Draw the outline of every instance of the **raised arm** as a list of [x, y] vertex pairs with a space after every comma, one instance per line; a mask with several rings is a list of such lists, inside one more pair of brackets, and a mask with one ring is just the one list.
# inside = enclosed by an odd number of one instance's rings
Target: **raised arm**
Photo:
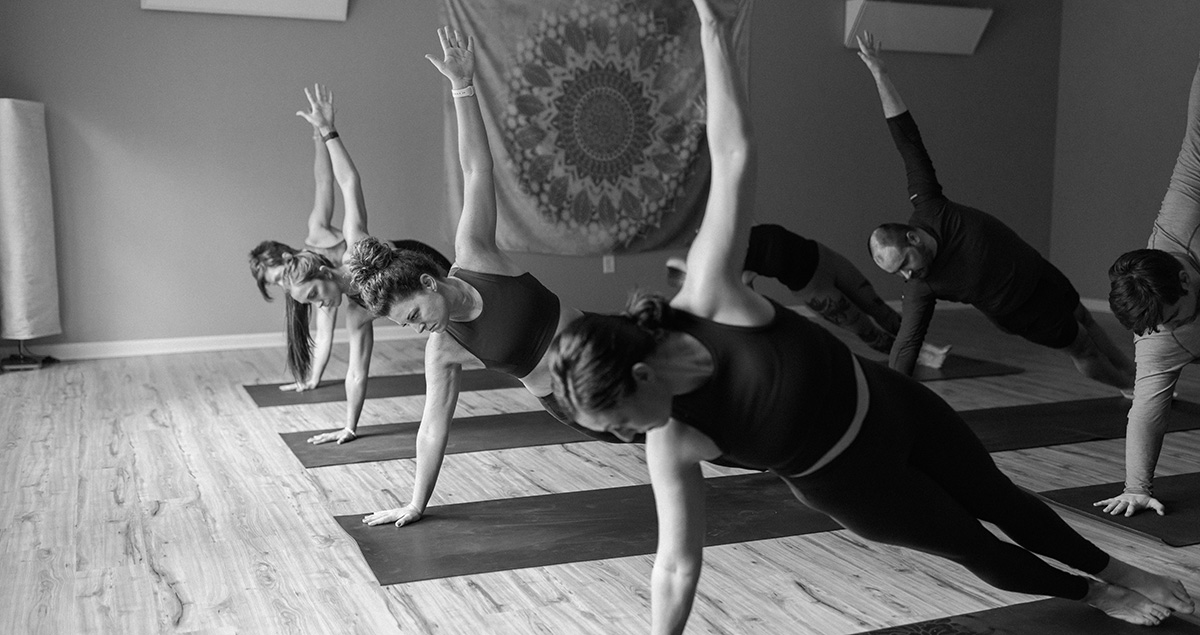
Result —
[[740, 280], [753, 217], [753, 203], [756, 162], [751, 127], [746, 107], [745, 89], [737, 75], [731, 43], [733, 25], [730, 19], [716, 14], [707, 0], [693, 0], [699, 16], [706, 85], [706, 130], [711, 158], [712, 180], [703, 220], [687, 257], [688, 274], [677, 300], [679, 304], [708, 317], [718, 317], [725, 299], [738, 300], [750, 294]]
[[309, 112], [299, 111], [295, 114], [307, 120], [321, 136], [328, 150], [334, 177], [342, 193], [344, 205], [343, 234], [347, 244], [347, 252], [357, 242], [368, 235], [365, 205], [359, 174], [345, 147], [334, 125], [333, 91], [317, 84], [311, 92], [306, 86], [305, 93], [310, 105]]
[[905, 164], [910, 200], [914, 207], [931, 200], [944, 198], [931, 160], [921, 138], [919, 129], [891, 80], [879, 54], [879, 46], [869, 32], [859, 37], [859, 55], [874, 77], [890, 132], [897, 149]]
[[332, 228], [332, 218], [335, 210], [334, 191], [334, 179], [329, 151], [319, 132], [313, 127], [314, 155], [314, 203], [308, 219], [308, 234], [305, 242], [307, 246], [321, 248], [332, 247], [341, 240], [341, 235]]
[[885, 117], [889, 119], [904, 113], [907, 109], [898, 91], [893, 84], [879, 53], [879, 44], [870, 32], [864, 32], [864, 34], [857, 37], [859, 48], [859, 56], [870, 71], [874, 77], [879, 94]]
[[497, 208], [493, 175], [493, 161], [482, 114], [473, 83], [475, 63], [473, 37], [464, 38], [458, 31], [445, 27], [437, 30], [443, 53], [442, 59], [432, 55], [425, 56], [450, 82], [456, 114], [458, 134], [458, 149], [464, 184], [463, 207], [457, 228], [455, 242], [456, 261], [462, 263], [480, 255], [486, 258], [490, 255], [499, 253], [496, 243]]

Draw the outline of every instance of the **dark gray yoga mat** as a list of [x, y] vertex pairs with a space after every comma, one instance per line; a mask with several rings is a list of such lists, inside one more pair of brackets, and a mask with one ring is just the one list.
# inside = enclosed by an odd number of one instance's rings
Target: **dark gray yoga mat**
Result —
[[[430, 507], [422, 521], [399, 529], [390, 524], [372, 527], [360, 522], [365, 514], [335, 517], [338, 523], [352, 537], [381, 585], [653, 553], [656, 549], [657, 519], [650, 485], [643, 485]], [[706, 546], [711, 546], [837, 530], [841, 527], [830, 518], [799, 503], [780, 479], [768, 473], [708, 478]]]
[[[533, 446], [571, 443], [591, 440], [590, 438], [561, 423], [546, 411], [538, 411], [455, 418], [452, 425], [446, 452], [452, 454]], [[336, 430], [305, 431], [279, 434], [305, 468], [411, 458], [416, 457], [415, 444], [419, 421], [359, 427], [357, 439], [340, 445], [333, 443], [314, 445], [306, 442], [313, 435]]]
[[[280, 384], [254, 384], [242, 386], [258, 407], [267, 407], [345, 401], [344, 381], [328, 380], [320, 383], [316, 389], [300, 392], [279, 390]], [[929, 381], [1003, 375], [1023, 372], [1022, 369], [997, 363], [953, 355], [949, 355], [942, 369], [936, 370], [918, 366], [913, 377], [921, 381]], [[414, 374], [373, 376], [368, 379], [367, 399], [420, 395], [425, 393], [424, 373]], [[460, 391], [465, 392], [524, 386], [517, 378], [501, 373], [485, 369], [462, 370]]]
[[1155, 497], [1166, 506], [1166, 515], [1160, 516], [1151, 510], [1143, 511], [1129, 518], [1104, 513], [1100, 507], [1094, 507], [1092, 503], [1117, 495], [1123, 490], [1124, 484], [1120, 482], [1040, 492], [1042, 497], [1070, 510], [1143, 535], [1158, 539], [1171, 546], [1178, 547], [1200, 544], [1200, 472], [1156, 478], [1154, 482]]
[[1173, 616], [1152, 628], [1134, 625], [1109, 617], [1100, 611], [1080, 602], [1052, 598], [917, 623], [863, 632], [862, 635], [1148, 635], [1200, 635], [1200, 626]]
[[[1118, 396], [1114, 397], [963, 411], [959, 413], [980, 439], [989, 452], [995, 452], [1124, 437], [1128, 412], [1132, 401]], [[1174, 400], [1169, 431], [1180, 431], [1200, 428], [1200, 404]]]
[[[345, 401], [344, 380], [328, 380], [320, 383], [316, 389], [300, 392], [279, 390], [280, 384], [260, 384], [242, 386], [259, 407], [267, 407]], [[425, 394], [425, 381], [423, 372], [414, 374], [371, 376], [368, 381], [366, 399], [419, 395]], [[461, 376], [460, 391], [465, 392], [517, 387], [524, 387], [518, 378], [498, 372], [485, 369], [462, 370]]]
[[940, 370], [918, 365], [914, 371], [913, 378], [923, 382], [996, 376], [1021, 373], [1024, 369], [1000, 363], [949, 354]]

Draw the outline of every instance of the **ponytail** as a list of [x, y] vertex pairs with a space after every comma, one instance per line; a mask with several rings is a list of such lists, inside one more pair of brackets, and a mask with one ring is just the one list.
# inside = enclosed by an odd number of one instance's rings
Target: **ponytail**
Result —
[[311, 364], [313, 341], [310, 331], [310, 305], [295, 301], [290, 295], [285, 295], [286, 318], [287, 324], [287, 367], [297, 382], [303, 383], [308, 380]]

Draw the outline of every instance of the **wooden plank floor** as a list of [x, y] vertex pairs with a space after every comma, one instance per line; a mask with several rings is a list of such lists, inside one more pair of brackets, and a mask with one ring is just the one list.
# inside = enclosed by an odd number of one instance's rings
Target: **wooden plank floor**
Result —
[[[343, 404], [256, 409], [239, 385], [282, 381], [283, 351], [274, 349], [64, 363], [41, 371], [0, 375], [0, 633], [623, 633], [647, 630], [650, 555], [380, 587], [332, 516], [367, 512], [406, 500], [412, 481], [412, 460], [303, 470], [277, 433], [340, 426]], [[688, 633], [850, 633], [1027, 601], [1034, 598], [993, 590], [950, 563], [908, 551], [865, 542], [844, 531], [710, 548]], [[645, 483], [648, 479], [641, 448], [584, 443], [447, 456], [433, 505]], [[1012, 363], [1028, 369], [1019, 375], [931, 384], [954, 408], [967, 409], [1113, 395], [1113, 391], [1078, 376], [1065, 356], [1001, 334], [974, 311], [940, 311], [930, 339], [955, 345], [956, 352]], [[1115, 440], [996, 454], [1000, 466], [1022, 485], [1039, 491], [1123, 479], [1123, 441]], [[1176, 549], [1069, 515], [1070, 523], [1108, 551], [1151, 569], [1182, 578], [1193, 593], [1200, 594], [1200, 547]], [[463, 395], [459, 416], [537, 409], [537, 401], [520, 389]], [[378, 342], [372, 374], [416, 372], [421, 364], [422, 341]], [[1200, 470], [1200, 431], [1170, 434], [1160, 465], [1162, 475]], [[422, 397], [367, 401], [363, 425], [418, 419]], [[1200, 401], [1200, 372], [1188, 371], [1179, 389], [1182, 398]], [[340, 346], [327, 376], [344, 373], [346, 347]], [[1117, 335], [1115, 321], [1104, 315], [1102, 321]]]

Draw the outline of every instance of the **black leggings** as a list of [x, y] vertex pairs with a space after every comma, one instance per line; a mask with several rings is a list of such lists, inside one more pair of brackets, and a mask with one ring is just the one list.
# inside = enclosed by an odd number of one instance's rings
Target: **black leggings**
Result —
[[[914, 549], [954, 560], [991, 585], [1009, 591], [1082, 600], [1089, 589], [1085, 578], [1056, 569], [1033, 554], [1048, 556], [1081, 571], [1095, 575], [1107, 566], [1110, 557], [1072, 529], [1040, 499], [1020, 488], [1002, 473], [963, 420], [939, 397], [919, 383], [874, 363], [861, 362], [870, 390], [870, 409], [858, 437], [844, 453], [811, 476], [783, 478], [802, 502], [831, 516], [846, 528], [870, 540]], [[979, 523], [981, 519], [995, 524], [1020, 546], [1000, 540]]]

